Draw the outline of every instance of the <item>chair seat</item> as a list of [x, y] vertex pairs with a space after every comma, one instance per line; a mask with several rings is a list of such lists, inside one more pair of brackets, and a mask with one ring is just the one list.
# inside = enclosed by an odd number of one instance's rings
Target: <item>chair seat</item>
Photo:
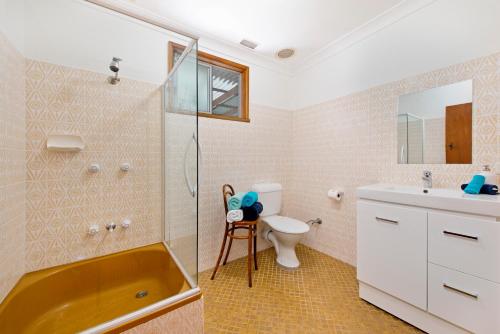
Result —
[[230, 223], [236, 226], [250, 226], [255, 225], [260, 221], [258, 220], [251, 221], [245, 220], [241, 220], [243, 221], [234, 222]]

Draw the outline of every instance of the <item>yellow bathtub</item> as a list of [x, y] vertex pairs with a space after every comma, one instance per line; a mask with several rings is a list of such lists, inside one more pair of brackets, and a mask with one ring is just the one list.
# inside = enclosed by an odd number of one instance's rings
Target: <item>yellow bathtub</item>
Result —
[[0, 306], [0, 334], [33, 333], [54, 334], [63, 333], [118, 333], [171, 311], [202, 297], [199, 289], [190, 285], [165, 246], [160, 243], [131, 250], [29, 273], [23, 276]]

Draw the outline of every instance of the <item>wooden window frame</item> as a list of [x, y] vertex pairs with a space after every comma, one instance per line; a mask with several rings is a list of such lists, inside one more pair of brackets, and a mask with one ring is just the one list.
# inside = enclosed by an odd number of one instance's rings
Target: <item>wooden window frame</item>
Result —
[[[241, 74], [241, 94], [240, 98], [241, 110], [241, 116], [230, 116], [209, 114], [202, 112], [198, 112], [198, 116], [202, 117], [227, 120], [245, 122], [250, 122], [249, 113], [249, 67], [223, 58], [212, 55], [202, 51], [197, 51], [197, 59], [203, 62], [237, 72]], [[168, 70], [171, 71], [174, 65], [174, 53], [177, 51], [182, 53], [185, 48], [185, 46], [172, 42], [168, 42]]]

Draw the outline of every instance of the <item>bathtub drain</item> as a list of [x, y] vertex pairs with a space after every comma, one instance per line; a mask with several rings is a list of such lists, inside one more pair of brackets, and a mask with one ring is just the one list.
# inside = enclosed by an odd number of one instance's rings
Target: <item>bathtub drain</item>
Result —
[[146, 290], [140, 290], [142, 291], [138, 291], [136, 294], [136, 298], [143, 298], [147, 296], [148, 295], [148, 291]]

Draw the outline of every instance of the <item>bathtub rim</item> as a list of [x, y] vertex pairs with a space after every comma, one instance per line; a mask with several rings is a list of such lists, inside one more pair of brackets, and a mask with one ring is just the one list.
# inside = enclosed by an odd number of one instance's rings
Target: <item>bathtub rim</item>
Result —
[[100, 333], [113, 334], [121, 333], [126, 330], [131, 329], [141, 324], [173, 311], [176, 309], [193, 302], [202, 298], [202, 294], [199, 287], [196, 287], [176, 295], [147, 306], [143, 308], [122, 316], [80, 332], [80, 334], [96, 334]]
[[135, 311], [111, 320], [78, 333], [81, 334], [96, 334], [101, 333], [112, 334], [116, 334], [135, 327], [174, 310], [202, 298], [201, 290], [188, 273], [171, 248], [165, 241], [161, 241], [163, 245], [191, 288], [191, 289], [180, 293], [157, 302]]

